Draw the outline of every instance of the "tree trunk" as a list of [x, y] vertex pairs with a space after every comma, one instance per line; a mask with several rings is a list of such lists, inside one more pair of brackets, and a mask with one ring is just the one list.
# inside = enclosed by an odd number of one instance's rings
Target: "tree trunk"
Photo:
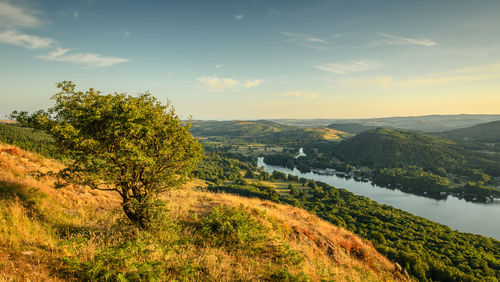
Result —
[[134, 201], [127, 197], [124, 196], [122, 206], [123, 210], [126, 215], [131, 221], [142, 229], [147, 229], [151, 224], [151, 212], [148, 203], [147, 199], [142, 199], [140, 202], [136, 200]]

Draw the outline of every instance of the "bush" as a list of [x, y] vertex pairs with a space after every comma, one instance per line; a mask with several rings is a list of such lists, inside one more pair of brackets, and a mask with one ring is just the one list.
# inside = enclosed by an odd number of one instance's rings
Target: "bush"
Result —
[[117, 246], [109, 247], [99, 251], [92, 260], [81, 262], [77, 259], [67, 257], [63, 259], [68, 274], [72, 274], [79, 279], [91, 281], [140, 281], [144, 280], [151, 281], [158, 281], [163, 280], [164, 270], [163, 263], [151, 258], [151, 254], [155, 252], [153, 246], [150, 242], [138, 239], [134, 240], [129, 240]]
[[209, 215], [202, 218], [201, 223], [201, 234], [208, 239], [207, 241], [219, 246], [226, 246], [231, 248], [242, 249], [253, 251], [260, 248], [265, 239], [265, 232], [266, 228], [259, 222], [251, 217], [251, 215], [240, 209], [223, 206], [217, 206], [212, 209]]

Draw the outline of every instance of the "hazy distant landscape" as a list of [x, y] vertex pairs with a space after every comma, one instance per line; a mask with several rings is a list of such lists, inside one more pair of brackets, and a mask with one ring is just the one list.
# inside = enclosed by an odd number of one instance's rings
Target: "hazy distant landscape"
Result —
[[401, 117], [372, 118], [366, 119], [278, 119], [270, 120], [282, 124], [299, 126], [303, 127], [318, 126], [326, 126], [332, 124], [348, 124], [357, 123], [365, 126], [386, 127], [415, 130], [425, 132], [436, 132], [464, 128], [483, 123], [500, 120], [500, 115], [472, 115], [463, 114], [459, 115], [435, 115], [423, 116]]
[[168, 1], [124, 1], [0, 0], [0, 281], [472, 281], [500, 282], [500, 13], [499, 0], [346, 1], [336, 0]]

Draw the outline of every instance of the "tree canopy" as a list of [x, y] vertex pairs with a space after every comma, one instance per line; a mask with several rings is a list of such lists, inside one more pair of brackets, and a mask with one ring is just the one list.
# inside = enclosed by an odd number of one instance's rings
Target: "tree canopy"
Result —
[[202, 147], [189, 133], [189, 125], [182, 126], [180, 120], [168, 102], [165, 106], [149, 93], [141, 94], [135, 97], [118, 93], [103, 95], [92, 88], [85, 92], [75, 91], [75, 84], [69, 81], [64, 81], [57, 84], [61, 91], [52, 97], [56, 104], [47, 111], [39, 111], [31, 115], [24, 112], [14, 112], [13, 115], [21, 125], [44, 129], [52, 135], [59, 149], [69, 155], [71, 159], [66, 168], [58, 173], [66, 183], [88, 186], [94, 189], [118, 191], [123, 200], [123, 210], [130, 219], [142, 227], [147, 227], [149, 218], [147, 206], [154, 195], [170, 187], [184, 182], [201, 157]]

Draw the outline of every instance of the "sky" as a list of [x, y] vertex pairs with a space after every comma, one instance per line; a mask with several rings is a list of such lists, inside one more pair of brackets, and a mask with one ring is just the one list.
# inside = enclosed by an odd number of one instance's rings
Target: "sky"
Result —
[[0, 0], [0, 119], [15, 110], [33, 111], [50, 107], [54, 102], [49, 98], [58, 92], [56, 82], [72, 80], [80, 91], [96, 88], [106, 94], [115, 92], [135, 95], [148, 91], [162, 101], [170, 101], [182, 118], [205, 119], [326, 118], [359, 118], [440, 114], [500, 114], [500, 0], [379, 0], [336, 0], [322, 1], [306, 0], [156, 1], [94, 0], [75, 1], [51, 0]]

